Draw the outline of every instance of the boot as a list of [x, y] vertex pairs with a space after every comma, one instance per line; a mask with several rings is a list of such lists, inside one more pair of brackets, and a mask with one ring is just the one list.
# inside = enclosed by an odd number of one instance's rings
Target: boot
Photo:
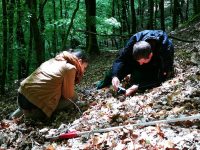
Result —
[[19, 108], [17, 109], [12, 113], [9, 115], [9, 119], [18, 118], [22, 116], [23, 114], [23, 110]]

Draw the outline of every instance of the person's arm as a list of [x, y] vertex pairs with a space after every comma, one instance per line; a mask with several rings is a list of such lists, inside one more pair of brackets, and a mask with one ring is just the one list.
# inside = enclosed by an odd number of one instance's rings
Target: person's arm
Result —
[[76, 69], [74, 68], [70, 69], [65, 72], [65, 75], [63, 79], [62, 88], [61, 95], [62, 93], [63, 98], [67, 99], [69, 98], [73, 98], [75, 92], [74, 91], [75, 77], [76, 73]]
[[173, 74], [173, 70], [174, 54], [174, 48], [172, 43], [171, 40], [169, 40], [167, 35], [164, 31], [162, 36], [161, 40], [162, 38], [161, 54], [163, 66], [161, 74], [162, 74], [164, 81], [167, 77], [168, 78]]
[[126, 96], [130, 96], [134, 94], [138, 89], [138, 85], [132, 85], [131, 87], [127, 89], [125, 94]]
[[167, 48], [167, 52], [165, 56], [163, 57], [164, 59], [164, 71], [166, 78], [168, 78], [172, 76], [173, 74], [173, 69], [174, 55], [174, 48], [172, 43], [169, 39], [169, 43]]

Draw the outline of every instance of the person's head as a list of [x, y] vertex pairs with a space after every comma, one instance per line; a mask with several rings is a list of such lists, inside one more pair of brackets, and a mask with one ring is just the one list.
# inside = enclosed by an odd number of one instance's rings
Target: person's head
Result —
[[146, 63], [150, 62], [151, 59], [153, 55], [151, 48], [151, 46], [148, 42], [144, 41], [140, 41], [136, 43], [135, 43], [133, 47], [133, 54], [132, 52], [133, 58], [137, 61], [138, 61], [139, 64], [142, 65]]
[[88, 57], [88, 56], [84, 50], [78, 49], [71, 49], [70, 52], [71, 53], [77, 57], [80, 63], [83, 70], [84, 71], [85, 71], [88, 65], [89, 58]]

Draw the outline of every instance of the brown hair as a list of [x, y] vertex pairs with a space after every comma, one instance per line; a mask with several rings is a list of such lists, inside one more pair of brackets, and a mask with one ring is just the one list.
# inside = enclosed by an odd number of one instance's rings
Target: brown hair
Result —
[[148, 58], [149, 54], [152, 52], [151, 47], [151, 46], [148, 42], [144, 41], [140, 41], [136, 43], [135, 43], [133, 47], [133, 52], [132, 54], [135, 60], [138, 60], [142, 58]]

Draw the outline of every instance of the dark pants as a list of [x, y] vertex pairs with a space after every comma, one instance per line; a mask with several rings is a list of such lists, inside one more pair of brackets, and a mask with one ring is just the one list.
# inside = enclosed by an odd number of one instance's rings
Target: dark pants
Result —
[[24, 110], [29, 109], [36, 109], [37, 107], [26, 99], [26, 97], [20, 93], [18, 93], [18, 101], [17, 99], [18, 104], [21, 109], [26, 109]]
[[[30, 102], [29, 101], [23, 94], [19, 93], [18, 94], [18, 100], [17, 100], [19, 108], [14, 112], [10, 115], [10, 118], [17, 118], [24, 114], [25, 118], [29, 119], [38, 120], [42, 120], [47, 119], [47, 117], [45, 113], [40, 109], [36, 106]], [[71, 109], [74, 105], [74, 101], [75, 103], [78, 99], [77, 95], [75, 94], [74, 98], [69, 100], [64, 99], [60, 99], [60, 100], [57, 107], [55, 111], [59, 111], [67, 109]]]

